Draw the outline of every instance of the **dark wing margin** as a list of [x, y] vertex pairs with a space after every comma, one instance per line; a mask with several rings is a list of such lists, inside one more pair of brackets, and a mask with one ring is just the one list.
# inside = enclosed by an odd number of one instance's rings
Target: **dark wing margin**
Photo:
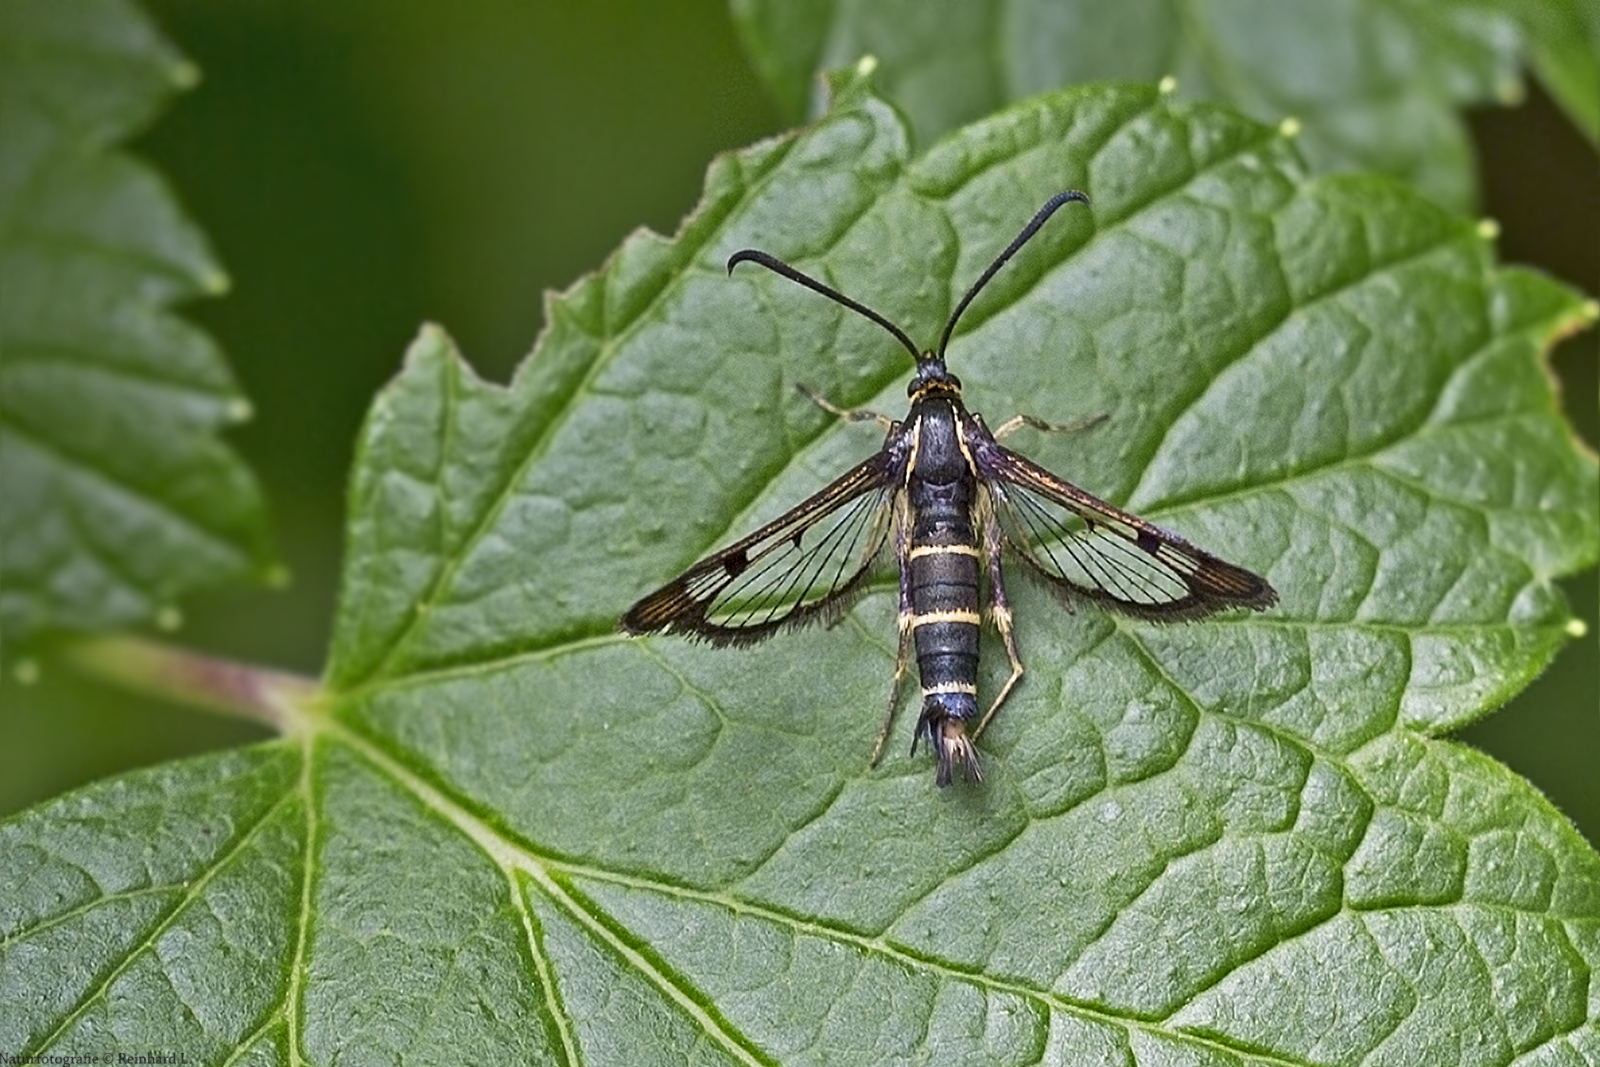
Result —
[[667, 585], [638, 601], [621, 619], [620, 628], [629, 633], [674, 632], [720, 645], [755, 643], [783, 629], [837, 618], [863, 589], [890, 531], [893, 498], [898, 489], [901, 462], [886, 449], [856, 466], [816, 494], [738, 542], [697, 563]]
[[1277, 593], [1263, 577], [1218, 558], [1136, 516], [1116, 508], [989, 439], [972, 441], [978, 464], [1007, 544], [1034, 575], [1062, 596], [1076, 595], [1132, 616], [1159, 621], [1189, 620], [1232, 608], [1263, 610], [1277, 602]]

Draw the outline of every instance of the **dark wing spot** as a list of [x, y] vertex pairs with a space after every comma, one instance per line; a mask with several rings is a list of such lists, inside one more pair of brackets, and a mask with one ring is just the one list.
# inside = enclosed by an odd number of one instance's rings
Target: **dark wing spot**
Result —
[[747, 569], [750, 562], [747, 552], [741, 551], [725, 556], [722, 561], [723, 568], [729, 577], [736, 577]]

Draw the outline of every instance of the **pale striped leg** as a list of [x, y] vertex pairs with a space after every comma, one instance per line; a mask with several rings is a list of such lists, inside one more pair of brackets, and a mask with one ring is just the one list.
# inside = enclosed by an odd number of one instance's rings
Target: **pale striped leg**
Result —
[[880, 413], [858, 409], [845, 409], [836, 405], [804, 384], [797, 383], [797, 389], [815, 404], [827, 411], [846, 420], [858, 422], [869, 421], [877, 422], [886, 431], [893, 426], [894, 420]]
[[869, 767], [875, 767], [880, 759], [893, 723], [908, 662], [913, 628], [914, 611], [911, 598], [909, 554], [909, 534], [906, 515], [897, 507], [896, 526], [896, 559], [899, 578], [899, 609], [897, 617], [898, 644], [895, 670], [887, 710], [869, 761]]
[[1043, 432], [1058, 433], [1077, 432], [1094, 426], [1108, 418], [1108, 413], [1102, 412], [1063, 424], [1051, 423], [1032, 415], [1018, 414], [1003, 423], [992, 434], [997, 440], [1006, 436], [1025, 425]]
[[997, 521], [991, 512], [984, 522], [985, 551], [988, 560], [991, 615], [1002, 638], [1009, 661], [1011, 673], [993, 702], [973, 732], [972, 737], [975, 741], [1007, 698], [1025, 672], [1016, 646], [1012, 625], [1012, 616], [1003, 581], [1001, 563], [1001, 535]]

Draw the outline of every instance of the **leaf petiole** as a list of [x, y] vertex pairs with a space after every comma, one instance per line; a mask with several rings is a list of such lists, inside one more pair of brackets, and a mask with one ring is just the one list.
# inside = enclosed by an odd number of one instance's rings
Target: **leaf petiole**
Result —
[[304, 727], [308, 712], [322, 689], [313, 679], [263, 667], [205, 655], [141, 637], [122, 635], [81, 640], [63, 649], [63, 658], [84, 673], [140, 693], [158, 696], [181, 704], [235, 717], [260, 722], [286, 735]]

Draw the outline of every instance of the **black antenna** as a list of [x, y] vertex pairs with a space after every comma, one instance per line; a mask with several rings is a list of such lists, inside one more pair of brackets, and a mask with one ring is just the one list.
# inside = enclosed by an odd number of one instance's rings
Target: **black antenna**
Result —
[[732, 254], [727, 263], [727, 269], [730, 275], [737, 264], [744, 262], [754, 262], [778, 274], [815, 291], [879, 324], [897, 338], [912, 355], [914, 360], [921, 363], [922, 357], [917, 348], [904, 331], [880, 314], [803, 273], [773, 256], [755, 249], [745, 249]]
[[945, 327], [937, 349], [938, 358], [943, 359], [945, 350], [957, 321], [980, 291], [1009, 259], [1026, 243], [1061, 206], [1072, 201], [1089, 203], [1087, 195], [1077, 190], [1067, 190], [1057, 194], [1045, 203], [1011, 243], [989, 266], [968, 290], [952, 313]]

